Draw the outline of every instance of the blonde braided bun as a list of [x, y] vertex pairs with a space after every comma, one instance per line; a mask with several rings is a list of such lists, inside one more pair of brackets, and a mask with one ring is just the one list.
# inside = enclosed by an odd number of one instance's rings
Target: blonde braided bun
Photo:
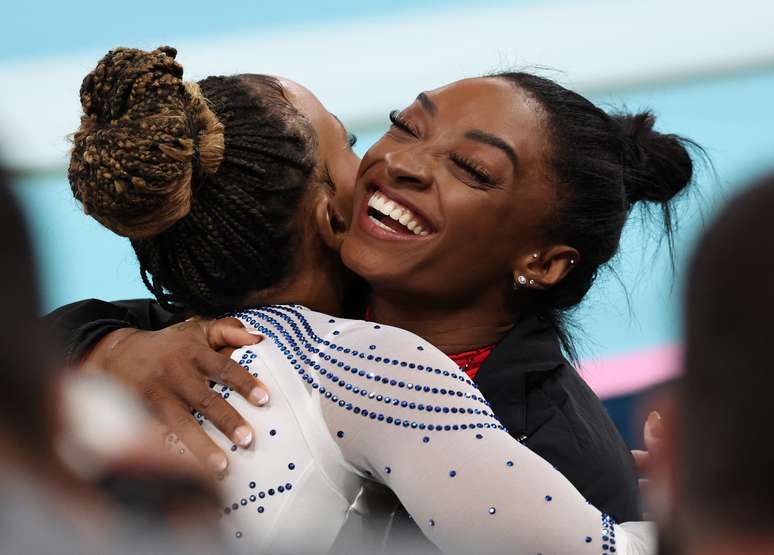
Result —
[[163, 232], [189, 213], [197, 174], [211, 175], [218, 171], [224, 156], [224, 128], [207, 103], [198, 84], [182, 81], [183, 67], [175, 61], [177, 52], [173, 47], [163, 46], [149, 52], [136, 49], [120, 48], [110, 51], [84, 79], [79, 93], [83, 111], [80, 127], [75, 134], [68, 175], [74, 196], [82, 203], [85, 212], [116, 233], [134, 239], [145, 239]]

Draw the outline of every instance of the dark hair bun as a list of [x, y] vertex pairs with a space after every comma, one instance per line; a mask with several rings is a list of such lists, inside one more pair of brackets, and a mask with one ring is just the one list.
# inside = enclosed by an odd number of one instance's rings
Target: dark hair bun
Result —
[[632, 115], [614, 115], [613, 119], [620, 124], [624, 143], [623, 168], [623, 181], [627, 200], [631, 205], [637, 202], [644, 201], [659, 203], [666, 203], [683, 190], [691, 181], [693, 173], [693, 162], [686, 146], [688, 141], [674, 134], [664, 134], [654, 131], [655, 117], [651, 112], [647, 111]]
[[175, 61], [176, 49], [163, 46], [150, 52], [136, 49], [118, 48], [107, 53], [84, 79], [80, 93], [83, 114], [80, 127], [75, 134], [68, 176], [74, 196], [82, 203], [85, 211], [114, 232], [135, 239], [147, 238], [162, 232], [189, 213], [192, 199], [192, 178], [196, 169], [208, 174], [216, 172], [223, 157], [224, 140], [223, 127], [208, 106], [197, 84], [182, 81], [183, 67]]

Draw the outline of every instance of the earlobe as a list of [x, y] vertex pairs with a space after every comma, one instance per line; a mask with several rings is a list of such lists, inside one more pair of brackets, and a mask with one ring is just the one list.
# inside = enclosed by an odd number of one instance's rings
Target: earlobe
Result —
[[331, 202], [331, 197], [326, 195], [316, 206], [314, 215], [319, 235], [326, 246], [337, 252], [340, 250], [346, 228], [344, 220], [336, 209], [335, 204]]

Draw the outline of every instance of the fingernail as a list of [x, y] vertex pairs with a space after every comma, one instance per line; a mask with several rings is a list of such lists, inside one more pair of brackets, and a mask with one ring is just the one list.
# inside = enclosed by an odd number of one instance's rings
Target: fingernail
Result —
[[249, 447], [252, 442], [253, 436], [252, 431], [248, 427], [244, 426], [240, 426], [235, 429], [234, 434], [234, 441], [239, 445], [244, 448]]
[[228, 463], [226, 458], [224, 455], [217, 453], [213, 453], [208, 456], [208, 463], [213, 470], [220, 473], [224, 471], [227, 467]]
[[254, 336], [256, 336], [255, 341], [255, 343], [260, 343], [263, 339], [263, 335], [260, 331], [253, 329], [247, 329], [246, 331], [250, 334]]
[[262, 406], [266, 404], [269, 400], [269, 395], [263, 388], [256, 387], [249, 393], [250, 401], [254, 404], [258, 406]]
[[652, 411], [648, 416], [648, 421], [652, 427], [654, 433], [660, 432], [662, 425], [662, 418], [658, 411]]

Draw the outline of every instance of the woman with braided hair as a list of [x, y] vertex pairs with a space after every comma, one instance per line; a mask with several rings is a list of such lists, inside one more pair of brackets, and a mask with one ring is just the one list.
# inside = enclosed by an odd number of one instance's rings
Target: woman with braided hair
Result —
[[[579, 303], [599, 270], [615, 253], [630, 206], [640, 201], [656, 202], [669, 214], [668, 201], [689, 183], [693, 166], [680, 137], [655, 133], [650, 114], [611, 116], [551, 81], [519, 72], [469, 79], [420, 95], [408, 109], [392, 114], [393, 127], [369, 152], [360, 166], [354, 204], [349, 196], [356, 160], [336, 119], [300, 85], [265, 76], [210, 77], [195, 87], [185, 85], [170, 48], [146, 53], [121, 48], [109, 54], [83, 84], [84, 119], [76, 139], [69, 179], [88, 213], [133, 241], [146, 282], [161, 304], [184, 316], [214, 315], [228, 309], [269, 340], [233, 354], [252, 376], [202, 347], [202, 343], [252, 343], [227, 326], [180, 324], [154, 334], [125, 327], [139, 322], [151, 330], [163, 324], [155, 308], [137, 320], [138, 310], [115, 304], [96, 323], [62, 310], [59, 325], [72, 328], [71, 345], [76, 355], [100, 338], [90, 360], [138, 383], [167, 422], [176, 422], [186, 445], [222, 471], [226, 464], [188, 423], [187, 406], [218, 417], [203, 424], [205, 431], [226, 430], [234, 445], [213, 433], [215, 441], [238, 452], [226, 480], [234, 502], [225, 509], [236, 535], [273, 551], [327, 551], [366, 482], [382, 483], [395, 492], [426, 536], [447, 552], [645, 552], [649, 537], [639, 527], [619, 527], [588, 505], [560, 474], [506, 432], [470, 379], [477, 379], [514, 436], [557, 466], [595, 503], [637, 519], [636, 487], [628, 452], [600, 404], [560, 353], [561, 311]], [[341, 319], [346, 271], [334, 254], [341, 249], [347, 265], [369, 280], [371, 318], [417, 332], [430, 342], [393, 327]], [[261, 406], [273, 391], [272, 407], [263, 415], [234, 395], [226, 402], [189, 373], [191, 366], [207, 367], [211, 376]], [[159, 352], [171, 353], [178, 362], [157, 367]], [[156, 388], [161, 380], [173, 394], [164, 398]], [[234, 416], [236, 406], [250, 421]], [[249, 448], [257, 436], [261, 449]]]
[[[284, 96], [305, 93], [297, 86], [266, 76], [210, 77], [198, 83], [182, 82], [182, 68], [175, 60], [175, 49], [163, 47], [151, 52], [123, 48], [109, 53], [85, 79], [80, 92], [84, 114], [75, 137], [68, 175], [73, 193], [88, 214], [113, 231], [130, 239], [138, 258], [143, 281], [164, 307], [184, 306], [187, 312], [214, 317], [245, 302], [245, 283], [257, 291], [273, 287], [290, 272], [292, 259], [289, 255], [297, 245], [297, 212], [315, 168], [315, 131]], [[335, 161], [353, 175], [358, 161], [347, 145], [347, 135], [334, 119], [326, 130], [339, 142]], [[326, 181], [318, 179], [321, 190]]]

